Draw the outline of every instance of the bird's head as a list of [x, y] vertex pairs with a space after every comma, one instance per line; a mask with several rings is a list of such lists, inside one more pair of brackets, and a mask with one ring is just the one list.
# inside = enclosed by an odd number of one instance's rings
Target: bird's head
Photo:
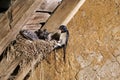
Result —
[[61, 25], [59, 28], [60, 31], [61, 29], [61, 32], [67, 32], [68, 31], [66, 26], [65, 25]]

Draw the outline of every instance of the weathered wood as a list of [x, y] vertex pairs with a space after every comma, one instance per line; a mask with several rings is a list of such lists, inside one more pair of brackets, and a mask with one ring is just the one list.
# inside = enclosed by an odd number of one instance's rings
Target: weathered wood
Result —
[[[28, 9], [33, 4], [34, 0], [30, 0], [29, 3], [28, 0], [18, 0], [12, 5], [12, 18], [13, 18], [13, 20], [11, 24], [13, 28], [15, 24], [18, 22], [20, 18], [23, 16], [23, 13], [25, 13]], [[0, 29], [0, 40], [3, 38], [8, 34], [10, 30], [9, 22], [11, 21], [8, 19], [8, 12], [9, 12], [9, 10], [5, 13], [5, 16], [2, 17], [0, 20], [0, 28], [2, 28]], [[16, 9], [18, 9], [17, 12]], [[19, 9], [18, 8], [19, 8]], [[16, 11], [16, 12], [15, 12]]]
[[23, 25], [25, 26], [21, 29], [27, 29], [28, 30], [35, 31], [41, 28], [42, 25], [40, 24], [29, 24], [31, 25], [25, 24], [27, 25]]
[[[22, 15], [21, 18], [19, 20], [14, 26], [8, 33], [7, 35], [2, 36], [2, 38], [0, 38], [0, 56], [1, 54], [6, 47], [10, 42], [10, 41], [14, 40], [16, 36], [19, 32], [19, 31], [24, 25], [28, 20], [29, 16], [31, 16], [31, 15], [36, 8], [38, 4], [39, 6], [42, 2], [42, 0], [35, 0], [35, 1], [24, 14], [22, 12], [23, 17]], [[3, 31], [5, 32], [4, 29]], [[2, 35], [1, 33], [0, 35]], [[26, 4], [27, 4], [27, 3], [26, 2]], [[17, 17], [16, 16], [16, 18], [17, 18]], [[7, 32], [6, 31], [6, 33], [7, 33]], [[11, 36], [12, 36], [12, 37], [11, 38]]]
[[18, 57], [20, 58], [14, 60], [10, 65], [7, 65], [7, 69], [4, 71], [2, 72], [5, 73], [0, 76], [1, 78], [0, 79], [3, 80], [7, 80], [11, 74], [20, 62], [22, 59], [22, 57]]
[[[15, 80], [23, 80], [29, 72], [30, 70], [34, 69], [34, 65], [40, 60], [42, 59], [40, 54], [35, 61], [34, 59], [31, 63], [27, 64], [27, 66], [18, 73], [20, 74], [17, 75]], [[32, 68], [31, 66], [32, 64]]]
[[7, 61], [6, 57], [5, 59], [4, 57], [0, 63], [0, 75], [4, 73], [2, 72], [6, 72], [5, 71], [8, 67], [9, 64], [10, 66], [11, 62], [12, 61]]
[[55, 9], [59, 4], [59, 0], [44, 0], [42, 4], [40, 5], [42, 6], [38, 6], [38, 9], [37, 7], [36, 11], [40, 11], [53, 12]]
[[1, 22], [0, 20], [0, 29], [1, 27], [0, 32], [0, 40], [6, 35], [7, 35], [10, 29], [8, 22], [9, 22], [6, 16], [4, 19], [3, 18]]
[[[26, 0], [22, 1], [24, 2], [23, 6], [25, 6], [25, 7], [19, 6], [21, 7], [19, 11], [16, 13], [20, 13], [15, 16], [13, 16], [13, 20], [14, 20], [11, 25], [14, 26], [15, 26], [18, 21], [19, 21], [21, 17], [20, 14], [23, 16], [24, 14], [22, 13], [25, 13], [35, 1], [36, 0], [31, 0], [27, 1], [29, 0], [24, 1]], [[26, 5], [27, 5], [28, 6], [26, 6]]]
[[42, 23], [47, 21], [47, 19], [51, 16], [47, 13], [44, 13], [36, 12], [32, 14], [29, 18], [28, 22], [25, 24], [38, 24], [42, 22]]
[[49, 30], [47, 31], [51, 31], [51, 32], [56, 30], [61, 24], [67, 25], [67, 24], [75, 14], [85, 1], [86, 0], [63, 0], [63, 2], [62, 3], [54, 13], [54, 15], [52, 15], [52, 16], [49, 20], [45, 25], [44, 27], [43, 25], [43, 30], [45, 28]]

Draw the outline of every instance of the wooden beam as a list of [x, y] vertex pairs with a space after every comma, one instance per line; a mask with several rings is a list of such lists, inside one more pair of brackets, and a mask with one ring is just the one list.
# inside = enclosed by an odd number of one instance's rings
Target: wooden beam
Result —
[[[13, 26], [14, 28], [14, 26], [24, 14], [22, 13], [25, 13], [34, 2], [34, 0], [30, 0], [28, 3], [28, 0], [16, 0], [14, 4], [13, 4], [11, 8], [12, 10], [12, 17], [13, 21], [11, 21], [12, 28]], [[3, 38], [9, 33], [10, 29], [9, 23], [10, 21], [8, 18], [8, 13], [10, 18], [9, 10], [10, 12], [10, 7], [9, 9], [5, 14], [0, 20], [0, 42], [2, 38]]]
[[43, 26], [40, 24], [29, 24], [31, 25], [27, 24], [25, 25], [24, 26], [22, 29], [26, 29], [34, 32], [35, 31], [41, 28]]
[[56, 30], [61, 24], [67, 25], [68, 23], [75, 14], [83, 4], [86, 0], [63, 0], [62, 4], [61, 4], [51, 17], [45, 25], [44, 27], [43, 25], [43, 29], [46, 28], [47, 30], [51, 32]]
[[37, 6], [39, 7], [35, 10], [38, 11], [42, 11], [49, 12], [53, 12], [59, 4], [59, 0], [44, 0], [42, 4], [40, 5], [42, 6]]
[[[29, 64], [27, 64], [25, 68], [21, 71], [19, 73], [16, 77], [15, 80], [23, 80], [29, 72], [30, 70], [34, 69], [35, 66], [34, 66], [40, 59], [41, 61], [41, 56], [43, 55], [38, 55], [36, 60], [34, 60]], [[31, 67], [31, 65], [32, 65], [32, 66]]]
[[20, 57], [16, 59], [9, 65], [8, 65], [6, 70], [2, 72], [5, 74], [1, 75], [1, 77], [0, 79], [3, 80], [8, 80], [9, 77], [16, 67], [20, 62], [20, 61], [24, 58]]
[[36, 12], [32, 14], [29, 18], [29, 19], [26, 24], [37, 24], [42, 23], [47, 21], [47, 20], [50, 16], [50, 14], [46, 13], [44, 13]]
[[[0, 38], [0, 55], [1, 55], [3, 51], [11, 41], [15, 39], [17, 34], [18, 34], [20, 30], [28, 20], [31, 15], [36, 8], [36, 7], [42, 3], [42, 0], [35, 0], [35, 1], [23, 15], [23, 17], [22, 15], [18, 22], [14, 24], [14, 27], [6, 34], [8, 35], [3, 36], [5, 37]], [[2, 35], [1, 33], [0, 35]], [[16, 16], [16, 18], [17, 18], [17, 17]], [[1, 28], [2, 28], [2, 27], [1, 26]]]

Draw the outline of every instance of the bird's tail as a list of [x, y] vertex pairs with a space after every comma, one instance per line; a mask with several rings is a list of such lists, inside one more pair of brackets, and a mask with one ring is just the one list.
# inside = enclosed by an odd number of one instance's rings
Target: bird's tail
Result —
[[66, 64], [66, 44], [63, 48], [63, 54], [64, 52], [63, 56], [63, 59]]

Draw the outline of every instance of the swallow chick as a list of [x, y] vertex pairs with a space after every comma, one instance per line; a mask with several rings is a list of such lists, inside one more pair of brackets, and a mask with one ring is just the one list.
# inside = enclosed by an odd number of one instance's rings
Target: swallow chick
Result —
[[31, 40], [38, 40], [39, 39], [35, 33], [29, 30], [21, 30], [20, 33], [24, 38]]
[[40, 40], [41, 39], [48, 41], [54, 40], [58, 41], [60, 36], [60, 32], [56, 31], [57, 32], [48, 32], [47, 29], [42, 29], [44, 30], [38, 29], [40, 30], [36, 31], [35, 32]]
[[47, 40], [47, 38], [49, 34], [49, 32], [47, 32], [47, 29], [42, 30], [40, 29], [34, 33], [38, 34], [37, 35], [39, 39]]
[[61, 25], [59, 28], [60, 32], [61, 31], [59, 39], [57, 43], [54, 47], [56, 49], [63, 48], [63, 52], [64, 54], [63, 58], [66, 63], [66, 58], [65, 60], [66, 54], [66, 48], [68, 43], [69, 33], [69, 32], [66, 26], [65, 25]]

